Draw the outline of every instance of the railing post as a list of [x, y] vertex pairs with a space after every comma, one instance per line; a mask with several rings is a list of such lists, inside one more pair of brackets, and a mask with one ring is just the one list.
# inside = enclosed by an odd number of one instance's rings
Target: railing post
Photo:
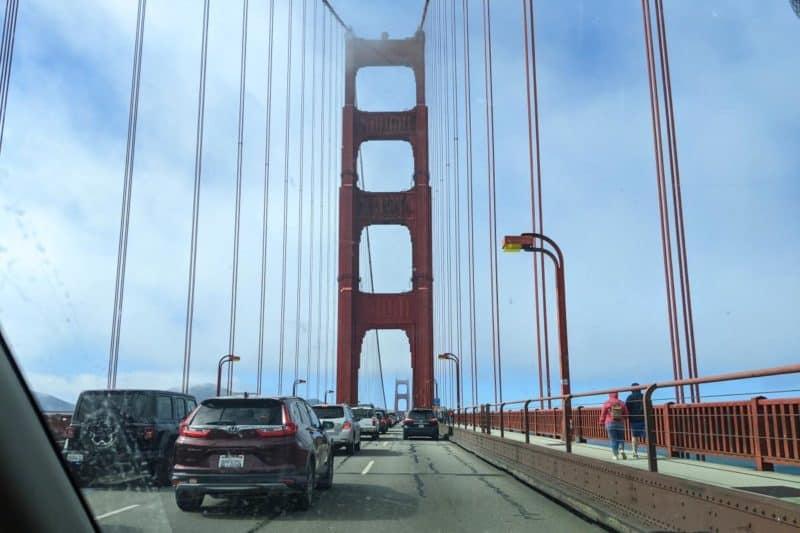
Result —
[[577, 420], [577, 425], [575, 439], [576, 437], [576, 442], [583, 443], [587, 442], [583, 435], [583, 415], [582, 411], [585, 406], [579, 406], [576, 408], [577, 412], [576, 418]]
[[762, 438], [761, 429], [763, 425], [763, 414], [760, 403], [766, 397], [762, 396], [758, 396], [751, 399], [748, 406], [748, 416], [751, 435], [752, 450], [757, 470], [762, 471], [773, 471], [773, 465], [764, 461], [764, 438]]
[[529, 409], [529, 405], [532, 400], [527, 400], [524, 404], [523, 412], [524, 414], [524, 424], [525, 438], [525, 442], [529, 444], [530, 442], [530, 432]]
[[571, 395], [567, 394], [563, 399], [563, 416], [562, 414], [563, 433], [565, 441], [566, 452], [571, 454], [572, 448], [572, 435], [571, 404]]
[[477, 416], [476, 415], [478, 408], [478, 406], [473, 406], [472, 411], [472, 427], [473, 431], [476, 431], [476, 420]]
[[[643, 409], [645, 421], [645, 431], [647, 443], [648, 465], [649, 472], [658, 472], [655, 421], [655, 415], [652, 403], [652, 396], [658, 385], [654, 383], [646, 389], [643, 399]], [[669, 442], [668, 437], [666, 442]]]
[[670, 409], [674, 402], [666, 402], [663, 407], [663, 417], [662, 421], [663, 423], [666, 454], [669, 457], [675, 457], [677, 453], [673, 451], [672, 440], [672, 432], [673, 434], [671, 418]]
[[504, 427], [505, 429], [504, 420], [504, 410], [505, 402], [501, 402], [500, 405], [499, 409], [500, 427], [500, 437], [504, 439]]

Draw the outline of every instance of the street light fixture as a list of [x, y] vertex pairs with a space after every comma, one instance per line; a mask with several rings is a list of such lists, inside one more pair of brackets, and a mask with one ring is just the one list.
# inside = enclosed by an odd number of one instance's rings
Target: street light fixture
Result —
[[451, 360], [455, 363], [456, 371], [456, 380], [457, 402], [457, 410], [461, 410], [461, 393], [460, 384], [461, 380], [460, 367], [460, 361], [459, 357], [452, 353], [447, 352], [438, 355], [439, 359], [447, 360]]
[[234, 362], [240, 361], [241, 358], [239, 356], [232, 354], [227, 354], [220, 358], [218, 365], [218, 370], [216, 390], [216, 395], [219, 396], [221, 395], [221, 385], [222, 367], [226, 362], [231, 364]]
[[297, 385], [306, 383], [306, 379], [299, 378], [294, 380], [292, 391], [292, 396], [296, 396], [296, 391]]
[[334, 390], [326, 390], [325, 392], [324, 399], [324, 403], [327, 404], [327, 395], [330, 393], [334, 393]]

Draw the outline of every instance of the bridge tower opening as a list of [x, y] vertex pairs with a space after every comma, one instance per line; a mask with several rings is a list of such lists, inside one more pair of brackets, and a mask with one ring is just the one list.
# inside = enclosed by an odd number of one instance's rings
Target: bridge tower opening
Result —
[[400, 413], [400, 402], [404, 401], [403, 411], [407, 411], [411, 409], [410, 398], [410, 391], [409, 380], [405, 379], [395, 379], [394, 406], [394, 413]]
[[[413, 406], [431, 406], [433, 401], [433, 329], [431, 199], [428, 159], [428, 120], [425, 93], [424, 61], [425, 37], [423, 32], [417, 32], [412, 38], [371, 40], [349, 37], [346, 44], [345, 99], [343, 110], [342, 167], [340, 191], [337, 362], [337, 402], [358, 403], [358, 381], [360, 352], [364, 335], [369, 329], [401, 329], [407, 333], [411, 354]], [[400, 224], [409, 229], [412, 247], [412, 269], [411, 290], [400, 293], [367, 293], [359, 291], [359, 247], [363, 228], [374, 224], [393, 225]], [[408, 190], [393, 192], [368, 192], [359, 188], [356, 161], [361, 143], [376, 141], [405, 141], [410, 144], [413, 154], [413, 186]], [[361, 67], [411, 67], [415, 80], [416, 105], [407, 111], [363, 111], [356, 107], [356, 77]]]

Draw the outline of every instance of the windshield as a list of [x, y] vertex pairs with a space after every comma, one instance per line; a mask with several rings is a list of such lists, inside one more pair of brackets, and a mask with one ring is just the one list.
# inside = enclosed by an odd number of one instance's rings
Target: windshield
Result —
[[321, 419], [330, 419], [343, 418], [345, 415], [343, 407], [339, 406], [315, 406], [313, 408], [317, 415]]
[[[114, 0], [5, 0], [0, 45], [0, 329], [52, 439], [54, 463], [35, 456], [34, 436], [9, 408], [0, 441], [26, 451], [0, 454], [19, 478], [35, 482], [39, 499], [48, 505], [51, 485], [16, 468], [60, 465], [106, 531], [582, 531], [628, 529], [772, 531], [793, 523], [800, 500], [800, 76], [800, 0]], [[63, 515], [56, 501], [38, 516]]]
[[80, 396], [73, 420], [74, 423], [79, 423], [93, 415], [107, 410], [111, 410], [123, 416], [135, 419], [140, 419], [148, 415], [150, 397], [142, 393], [130, 392], [99, 392], [86, 392]]
[[272, 401], [247, 401], [225, 400], [223, 401], [203, 402], [190, 422], [192, 426], [207, 425], [281, 425], [283, 420], [283, 407], [280, 402]]

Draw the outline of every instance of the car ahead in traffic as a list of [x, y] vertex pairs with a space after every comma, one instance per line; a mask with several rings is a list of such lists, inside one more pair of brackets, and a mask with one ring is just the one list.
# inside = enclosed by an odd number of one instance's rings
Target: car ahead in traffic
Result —
[[388, 417], [385, 411], [376, 408], [375, 412], [375, 416], [378, 422], [379, 430], [380, 433], [383, 434], [387, 433], [389, 426]]
[[326, 432], [331, 439], [334, 448], [342, 447], [346, 449], [348, 455], [353, 455], [361, 447], [361, 433], [359, 424], [355, 422], [351, 408], [346, 404], [337, 404], [333, 405], [316, 405], [312, 408], [322, 422]]
[[198, 511], [206, 494], [218, 497], [235, 496], [249, 496], [264, 497], [277, 493], [289, 494], [293, 498], [297, 509], [306, 510], [312, 506], [314, 488], [329, 489], [333, 482], [333, 449], [320, 421], [311, 406], [304, 399], [293, 397], [226, 397], [205, 399], [181, 425], [180, 435], [175, 445], [175, 463], [172, 476], [177, 506], [184, 511]]
[[145, 478], [161, 485], [169, 485], [174, 448], [174, 444], [178, 436], [180, 422], [197, 406], [194, 396], [169, 391], [128, 389], [130, 390], [92, 390], [80, 392], [70, 424], [66, 430], [66, 439], [63, 451], [65, 458], [80, 485], [105, 484], [122, 482]]
[[410, 437], [429, 437], [435, 440], [439, 440], [439, 422], [433, 410], [432, 409], [417, 408], [409, 410], [407, 418], [403, 422], [403, 439], [406, 440]]
[[380, 430], [379, 424], [374, 407], [370, 405], [361, 405], [351, 408], [356, 421], [360, 425], [360, 434], [370, 436], [374, 440], [378, 439]]

